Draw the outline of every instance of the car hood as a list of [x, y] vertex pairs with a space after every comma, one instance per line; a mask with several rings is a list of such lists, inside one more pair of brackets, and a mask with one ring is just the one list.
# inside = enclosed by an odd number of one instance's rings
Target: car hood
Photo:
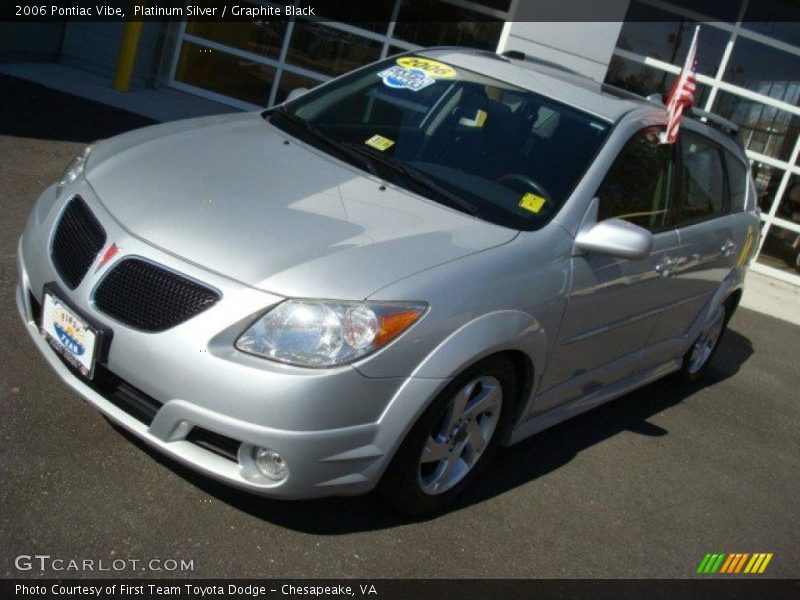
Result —
[[363, 299], [388, 284], [428, 268], [510, 241], [516, 233], [390, 186], [381, 192], [378, 183], [355, 169], [297, 141], [265, 122], [257, 112], [180, 121], [134, 131], [98, 144], [88, 162], [85, 176], [106, 208], [130, 233], [164, 250], [243, 283], [281, 296]]

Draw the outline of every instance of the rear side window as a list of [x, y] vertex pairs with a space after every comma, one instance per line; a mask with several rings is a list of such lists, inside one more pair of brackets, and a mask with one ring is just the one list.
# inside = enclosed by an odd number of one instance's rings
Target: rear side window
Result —
[[664, 145], [659, 142], [658, 135], [662, 128], [652, 127], [643, 130], [632, 137], [617, 157], [597, 192], [599, 200], [599, 220], [617, 218], [625, 220], [653, 231], [661, 230], [671, 225], [674, 145]]
[[726, 151], [725, 154], [730, 191], [730, 200], [731, 212], [742, 212], [745, 208], [748, 174], [748, 170], [744, 163], [731, 153]]
[[718, 146], [700, 136], [687, 132], [683, 132], [681, 142], [682, 159], [681, 170], [681, 204], [679, 212], [678, 222], [682, 224], [714, 217], [727, 211], [728, 201], [722, 154]]

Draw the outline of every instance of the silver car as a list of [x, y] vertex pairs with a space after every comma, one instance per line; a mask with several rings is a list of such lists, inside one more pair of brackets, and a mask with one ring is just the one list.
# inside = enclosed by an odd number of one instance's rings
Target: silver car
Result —
[[673, 372], [690, 381], [704, 373], [742, 293], [743, 278], [759, 236], [759, 220], [745, 153], [729, 134], [685, 116], [677, 145], [659, 143], [666, 117], [664, 107], [522, 55], [442, 48], [388, 58], [293, 97], [275, 109], [167, 123], [133, 131], [90, 146], [68, 166], [63, 179], [43, 192], [31, 214], [18, 248], [17, 306], [33, 342], [63, 380], [107, 417], [173, 459], [222, 482], [264, 496], [287, 499], [360, 494], [376, 489], [410, 514], [439, 510], [459, 494], [496, 450]]

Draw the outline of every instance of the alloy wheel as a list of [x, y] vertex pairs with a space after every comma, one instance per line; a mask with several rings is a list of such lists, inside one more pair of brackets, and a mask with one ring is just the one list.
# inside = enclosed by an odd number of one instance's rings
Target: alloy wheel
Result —
[[451, 489], [464, 479], [476, 464], [488, 446], [497, 427], [502, 409], [503, 393], [501, 383], [493, 377], [484, 375], [473, 379], [454, 395], [440, 419], [429, 434], [420, 457], [418, 473], [420, 487], [426, 494], [433, 495], [441, 494]]

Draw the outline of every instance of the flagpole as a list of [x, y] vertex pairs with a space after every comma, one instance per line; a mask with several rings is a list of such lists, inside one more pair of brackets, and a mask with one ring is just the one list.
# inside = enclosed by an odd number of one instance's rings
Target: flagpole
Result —
[[696, 59], [696, 47], [700, 26], [696, 25], [683, 67], [673, 85], [666, 103], [667, 121], [667, 128], [659, 134], [659, 139], [662, 144], [669, 143], [669, 131], [679, 104], [681, 104], [681, 94], [687, 84], [689, 78], [693, 71], [694, 63]]

